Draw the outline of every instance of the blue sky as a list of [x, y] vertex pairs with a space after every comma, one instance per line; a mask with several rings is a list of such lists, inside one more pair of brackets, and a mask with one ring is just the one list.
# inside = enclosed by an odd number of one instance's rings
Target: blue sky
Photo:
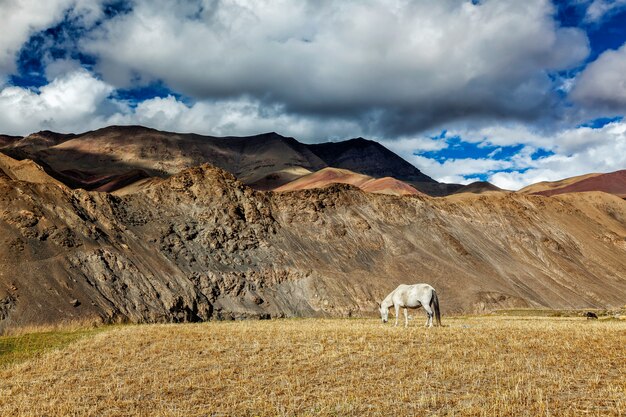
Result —
[[275, 131], [309, 143], [363, 136], [378, 140], [436, 179], [447, 182], [488, 180], [503, 188], [516, 189], [533, 182], [558, 179], [590, 172], [608, 172], [626, 167], [626, 0], [523, 1], [399, 0], [290, 1], [284, 0], [139, 0], [129, 1], [95, 0], [10, 0], [0, 3], [0, 132], [25, 135], [43, 129], [67, 132], [85, 131], [113, 124], [140, 124], [160, 129], [223, 136]]

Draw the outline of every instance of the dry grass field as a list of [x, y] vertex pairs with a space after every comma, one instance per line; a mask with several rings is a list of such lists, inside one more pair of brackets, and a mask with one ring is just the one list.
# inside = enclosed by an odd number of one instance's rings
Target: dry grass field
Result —
[[205, 323], [201, 324], [124, 326], [85, 334], [72, 343], [16, 363], [0, 365], [0, 416], [386, 416], [432, 415], [459, 416], [626, 416], [626, 320], [585, 320], [580, 318], [518, 317], [499, 316], [444, 318], [445, 328], [423, 329], [421, 315], [407, 329], [385, 325], [374, 319], [317, 320], [313, 319]]

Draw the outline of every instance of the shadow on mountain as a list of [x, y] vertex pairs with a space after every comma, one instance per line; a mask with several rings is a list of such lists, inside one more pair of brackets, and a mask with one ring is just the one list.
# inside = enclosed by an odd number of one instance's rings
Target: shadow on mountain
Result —
[[462, 186], [454, 184], [442, 184], [425, 175], [412, 165], [377, 142], [360, 138], [344, 141], [308, 145], [273, 132], [247, 137], [229, 137], [219, 138], [194, 134], [184, 134], [165, 132], [139, 126], [112, 126], [80, 134], [59, 134], [47, 131], [39, 132], [17, 140], [13, 138], [1, 147], [2, 152], [17, 159], [29, 158], [41, 165], [50, 175], [73, 188], [114, 190], [122, 184], [126, 185], [134, 179], [153, 177], [163, 178], [191, 167], [207, 162], [232, 173], [245, 184], [260, 190], [272, 190], [307, 174], [329, 167], [344, 169], [375, 178], [393, 177], [431, 195], [447, 195]]

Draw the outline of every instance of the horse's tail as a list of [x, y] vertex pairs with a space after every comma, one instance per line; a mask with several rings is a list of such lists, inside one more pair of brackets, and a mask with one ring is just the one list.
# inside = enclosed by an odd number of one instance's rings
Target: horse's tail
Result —
[[438, 297], [436, 292], [433, 288], [431, 303], [431, 308], [433, 308], [438, 326], [442, 326], [441, 321], [440, 309]]

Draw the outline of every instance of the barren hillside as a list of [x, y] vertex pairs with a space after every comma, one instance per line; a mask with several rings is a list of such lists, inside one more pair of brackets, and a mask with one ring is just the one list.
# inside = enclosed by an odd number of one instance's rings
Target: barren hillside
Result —
[[507, 192], [507, 190], [504, 190], [488, 182], [482, 181], [477, 181], [470, 184], [464, 186], [455, 191], [453, 194], [468, 193], [480, 194], [484, 193], [497, 192]]
[[276, 194], [253, 191], [224, 171], [204, 164], [147, 185], [126, 196], [70, 189], [53, 181], [28, 182], [8, 175], [0, 176], [0, 330], [11, 326], [92, 317], [105, 321], [126, 320], [137, 322], [190, 321], [223, 318], [295, 316], [342, 316], [375, 314], [377, 302], [400, 282], [429, 282], [438, 289], [444, 312], [483, 311], [501, 307], [606, 307], [623, 305], [626, 292], [626, 201], [604, 193], [574, 194], [552, 197], [500, 193], [481, 195], [465, 194], [439, 199], [418, 196], [400, 197], [366, 193], [346, 185]]
[[524, 188], [519, 191], [520, 193], [535, 194], [548, 196], [576, 192], [599, 191], [610, 193], [622, 198], [626, 198], [626, 169], [614, 172], [602, 174], [597, 173], [578, 176], [552, 182], [543, 182], [531, 185]]

